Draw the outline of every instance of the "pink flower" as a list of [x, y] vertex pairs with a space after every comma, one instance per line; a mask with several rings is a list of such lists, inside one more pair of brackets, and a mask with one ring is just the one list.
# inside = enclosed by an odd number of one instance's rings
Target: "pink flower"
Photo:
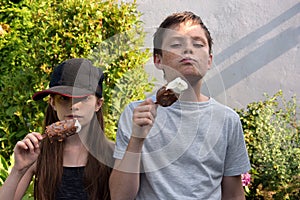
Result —
[[251, 179], [251, 175], [247, 172], [241, 175], [242, 181], [242, 185], [244, 186], [248, 186], [250, 183]]

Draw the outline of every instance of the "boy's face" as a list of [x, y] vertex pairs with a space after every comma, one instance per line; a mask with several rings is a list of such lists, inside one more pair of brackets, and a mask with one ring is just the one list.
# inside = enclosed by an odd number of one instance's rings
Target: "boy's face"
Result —
[[185, 22], [171, 27], [165, 31], [163, 40], [161, 48], [162, 48], [162, 55], [157, 55], [154, 57], [154, 61], [157, 68], [164, 70], [165, 77], [168, 82], [179, 76], [186, 78], [189, 82], [196, 82], [202, 79], [209, 69], [211, 65], [212, 61], [212, 56], [209, 52], [209, 47], [207, 39], [205, 33], [203, 29], [200, 25], [189, 22]]

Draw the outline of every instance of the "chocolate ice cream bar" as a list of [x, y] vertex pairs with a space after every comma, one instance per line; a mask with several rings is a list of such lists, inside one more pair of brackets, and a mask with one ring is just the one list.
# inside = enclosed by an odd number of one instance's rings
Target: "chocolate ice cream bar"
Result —
[[166, 85], [162, 87], [157, 91], [156, 96], [156, 101], [155, 103], [160, 105], [164, 107], [170, 106], [171, 105], [178, 100], [178, 98], [181, 92], [187, 89], [188, 87], [187, 83], [179, 77], [174, 80], [170, 82]]
[[70, 119], [68, 120], [58, 121], [46, 127], [45, 135], [44, 137], [48, 136], [48, 139], [49, 137], [51, 143], [55, 140], [62, 142], [65, 138], [75, 134], [77, 133], [81, 130], [81, 126], [77, 119]]

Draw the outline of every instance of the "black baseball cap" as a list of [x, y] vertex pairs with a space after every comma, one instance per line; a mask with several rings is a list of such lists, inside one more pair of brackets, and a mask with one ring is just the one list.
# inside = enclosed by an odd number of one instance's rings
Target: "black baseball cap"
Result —
[[50, 84], [49, 85], [49, 89], [37, 92], [32, 96], [33, 100], [38, 100], [42, 99], [50, 94], [57, 94], [68, 97], [75, 98], [80, 98], [88, 96], [94, 94], [99, 97], [102, 97], [102, 84], [104, 77], [103, 72], [100, 68], [94, 67], [90, 61], [86, 59], [80, 58], [76, 58], [67, 60], [62, 63], [55, 68], [51, 76]]

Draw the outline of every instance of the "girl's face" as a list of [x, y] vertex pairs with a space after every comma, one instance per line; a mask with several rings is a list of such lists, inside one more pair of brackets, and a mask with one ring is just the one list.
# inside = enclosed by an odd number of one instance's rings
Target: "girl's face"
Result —
[[57, 113], [59, 120], [66, 120], [74, 118], [78, 119], [79, 123], [83, 126], [87, 125], [91, 120], [92, 119], [94, 114], [101, 108], [103, 102], [103, 98], [98, 98], [94, 95], [90, 95], [86, 97], [82, 98], [73, 98], [67, 97], [60, 95], [55, 95], [50, 97], [50, 103], [53, 108]]

